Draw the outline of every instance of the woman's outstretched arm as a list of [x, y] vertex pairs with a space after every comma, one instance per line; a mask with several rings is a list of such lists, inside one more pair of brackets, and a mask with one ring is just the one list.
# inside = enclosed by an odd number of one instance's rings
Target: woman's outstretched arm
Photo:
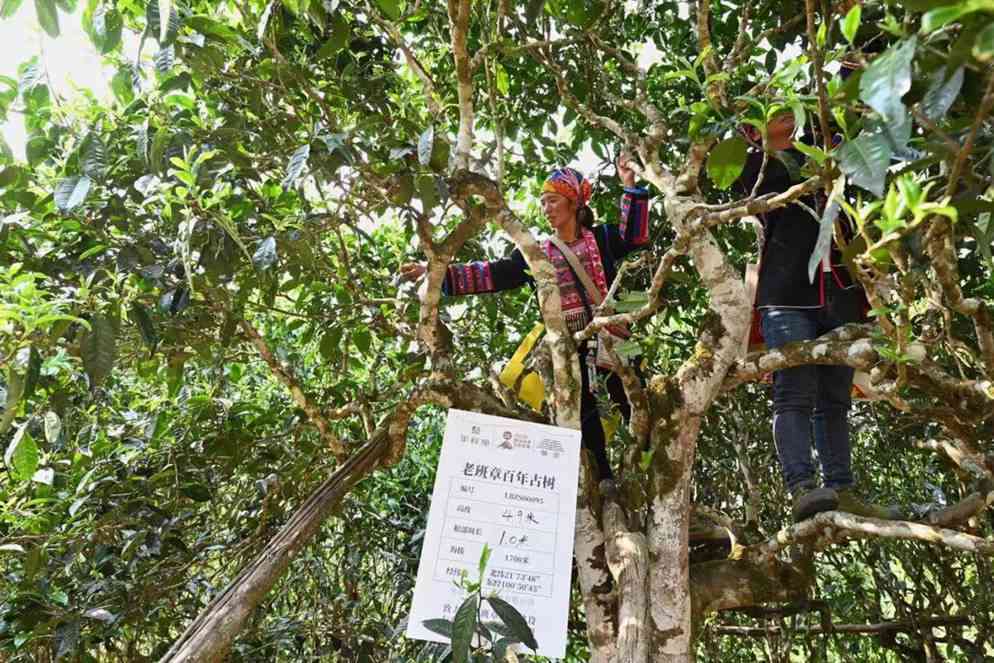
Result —
[[[442, 286], [443, 293], [450, 296], [481, 294], [503, 291], [517, 288], [532, 280], [527, 271], [527, 263], [519, 250], [515, 249], [508, 258], [490, 261], [474, 261], [466, 263], [454, 263], [449, 265]], [[417, 280], [426, 272], [425, 263], [406, 263], [400, 267], [401, 277], [407, 280]]]

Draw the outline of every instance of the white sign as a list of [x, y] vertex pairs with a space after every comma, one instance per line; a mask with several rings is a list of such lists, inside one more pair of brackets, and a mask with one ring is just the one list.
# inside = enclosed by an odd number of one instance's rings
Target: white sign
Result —
[[[420, 562], [407, 633], [408, 637], [444, 643], [447, 639], [423, 627], [423, 620], [442, 618], [452, 620], [466, 593], [455, 584], [464, 571], [473, 582], [479, 577], [479, 561], [485, 543], [493, 550], [484, 577], [484, 596], [495, 594], [513, 605], [525, 617], [535, 634], [540, 655], [558, 659], [565, 656], [581, 432], [574, 430], [451, 409], [448, 416]], [[483, 622], [500, 621], [485, 603], [481, 616]]]

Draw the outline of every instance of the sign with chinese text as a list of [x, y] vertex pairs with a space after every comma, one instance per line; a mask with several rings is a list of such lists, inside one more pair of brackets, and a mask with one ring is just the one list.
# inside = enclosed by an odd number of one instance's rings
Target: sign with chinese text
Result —
[[[424, 619], [453, 619], [466, 594], [455, 582], [465, 573], [471, 581], [479, 577], [479, 562], [484, 545], [493, 549], [484, 576], [483, 595], [495, 594], [514, 606], [524, 616], [537, 638], [539, 655], [560, 659], [565, 655], [580, 446], [580, 431], [453, 409], [449, 411], [422, 550], [407, 636], [441, 643], [447, 640], [423, 627]], [[481, 617], [483, 622], [500, 621], [485, 605]]]

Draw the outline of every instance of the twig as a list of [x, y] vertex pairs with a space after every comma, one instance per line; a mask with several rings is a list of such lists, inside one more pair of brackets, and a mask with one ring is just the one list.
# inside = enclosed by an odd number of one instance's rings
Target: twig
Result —
[[278, 359], [274, 355], [266, 342], [256, 329], [247, 321], [243, 319], [238, 322], [241, 328], [255, 347], [272, 372], [290, 391], [293, 400], [304, 412], [308, 419], [318, 430], [321, 438], [339, 461], [345, 460], [347, 452], [343, 443], [331, 430], [330, 424], [317, 405], [307, 396], [293, 372]]
[[[831, 624], [828, 629], [821, 625], [814, 625], [793, 630], [796, 632], [810, 634], [846, 633], [853, 634], [879, 635], [884, 633], [905, 632], [916, 632], [922, 628], [930, 628], [950, 626], [964, 626], [970, 624], [970, 620], [966, 617], [949, 616], [911, 621], [903, 621], [885, 622], [870, 624]], [[715, 626], [715, 632], [724, 635], [744, 637], [766, 637], [772, 634], [781, 634], [780, 626], [752, 627], [725, 625]]]

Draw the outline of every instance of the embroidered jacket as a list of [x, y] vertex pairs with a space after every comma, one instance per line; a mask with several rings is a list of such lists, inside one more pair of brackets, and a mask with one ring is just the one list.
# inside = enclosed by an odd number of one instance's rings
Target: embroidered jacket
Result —
[[[620, 211], [620, 223], [616, 225], [602, 224], [589, 229], [582, 229], [580, 238], [569, 245], [585, 267], [603, 296], [616, 275], [617, 263], [632, 251], [648, 243], [649, 235], [648, 213], [649, 207], [648, 190], [641, 188], [626, 188], [621, 200]], [[479, 261], [450, 265], [443, 286], [443, 292], [448, 295], [464, 295], [497, 292], [535, 283], [528, 273], [528, 266], [520, 250], [516, 249], [507, 258], [491, 261]], [[556, 270], [565, 320], [572, 331], [579, 331], [589, 322], [588, 303], [582, 284], [577, 283], [564, 257], [548, 239], [541, 244]]]

